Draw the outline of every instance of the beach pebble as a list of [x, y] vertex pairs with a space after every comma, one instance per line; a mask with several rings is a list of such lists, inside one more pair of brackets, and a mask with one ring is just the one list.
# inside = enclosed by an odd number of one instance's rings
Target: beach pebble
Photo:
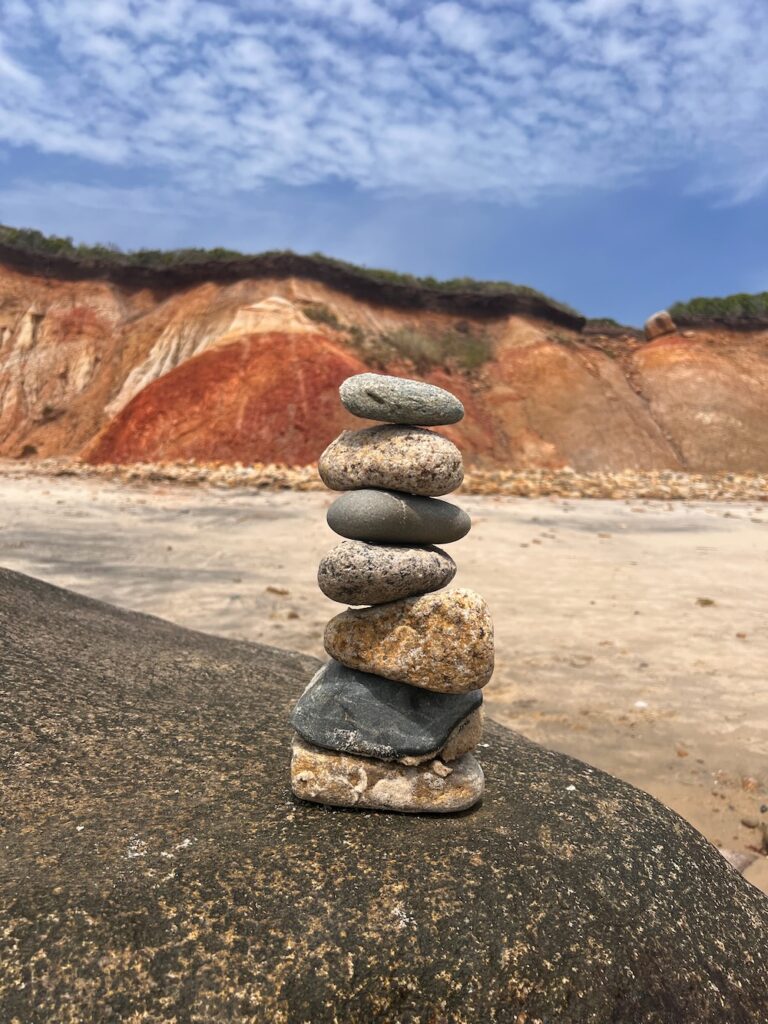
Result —
[[459, 540], [469, 532], [471, 521], [467, 513], [455, 505], [437, 498], [412, 496], [394, 491], [365, 489], [349, 492], [339, 497], [328, 510], [327, 521], [330, 528], [342, 536], [352, 539], [394, 544], [444, 544]]
[[371, 605], [380, 604], [434, 591], [448, 585], [456, 574], [456, 564], [447, 553], [436, 547], [414, 547], [372, 544], [361, 541], [344, 541], [326, 554], [318, 567], [318, 583], [321, 591], [332, 600], [349, 605]]
[[363, 488], [382, 488], [424, 496], [439, 496], [454, 490], [461, 484], [463, 477], [462, 457], [458, 448], [450, 441], [431, 431], [420, 428], [388, 425], [372, 427], [357, 431], [345, 431], [326, 448], [320, 458], [318, 469], [323, 482], [331, 489], [344, 491]]
[[339, 391], [342, 403], [348, 411], [359, 417], [399, 424], [430, 426], [456, 423], [464, 417], [463, 404], [449, 392], [439, 387], [420, 381], [372, 373], [364, 373], [347, 378], [341, 385]]
[[[465, 694], [435, 693], [348, 668], [333, 660], [320, 669], [294, 708], [290, 722], [307, 743], [341, 753], [412, 763], [435, 759], [449, 743], [447, 760], [452, 760], [472, 750], [480, 738], [482, 725], [479, 713], [483, 698], [479, 689]], [[466, 728], [467, 719], [474, 717], [475, 728]]]
[[307, 743], [298, 734], [292, 744], [291, 777], [292, 792], [301, 799], [330, 805], [415, 813], [448, 813], [466, 810], [478, 802], [483, 795], [484, 779], [482, 769], [471, 753], [466, 754], [448, 766], [438, 760], [415, 766], [406, 766], [396, 763], [328, 751]]
[[494, 664], [493, 626], [487, 605], [481, 596], [468, 589], [459, 588], [438, 594], [429, 594], [368, 608], [349, 610], [333, 618], [326, 626], [324, 643], [329, 655], [346, 666], [426, 689], [444, 693], [464, 693], [483, 687], [491, 677]]

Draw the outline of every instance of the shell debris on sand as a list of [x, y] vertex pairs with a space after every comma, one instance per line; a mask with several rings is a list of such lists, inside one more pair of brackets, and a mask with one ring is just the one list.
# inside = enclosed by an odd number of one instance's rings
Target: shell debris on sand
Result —
[[[473, 495], [495, 495], [536, 498], [543, 497], [632, 500], [768, 502], [768, 475], [727, 473], [695, 474], [672, 470], [644, 471], [629, 470], [581, 472], [565, 467], [558, 469], [514, 469], [510, 468], [472, 469], [465, 474], [459, 493]], [[0, 475], [17, 479], [28, 477], [70, 477], [106, 480], [136, 485], [164, 482], [188, 485], [263, 490], [323, 491], [327, 488], [318, 477], [317, 463], [300, 466], [260, 463], [251, 464], [190, 461], [92, 465], [78, 459], [57, 458], [34, 460], [0, 460]]]

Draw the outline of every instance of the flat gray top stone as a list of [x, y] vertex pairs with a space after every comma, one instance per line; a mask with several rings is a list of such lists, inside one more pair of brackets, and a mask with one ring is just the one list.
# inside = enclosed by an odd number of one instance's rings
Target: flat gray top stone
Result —
[[332, 659], [317, 675], [294, 709], [291, 720], [297, 731], [310, 743], [330, 750], [389, 760], [412, 756], [422, 756], [440, 749], [457, 726], [482, 704], [483, 698], [480, 690], [458, 695], [435, 693], [345, 667]]
[[397, 544], [444, 544], [459, 540], [469, 532], [471, 521], [467, 513], [455, 505], [437, 498], [413, 496], [389, 490], [361, 489], [344, 494], [333, 502], [327, 513], [328, 526], [341, 536], [364, 541]]
[[438, 386], [411, 379], [372, 373], [364, 373], [347, 378], [341, 385], [339, 391], [342, 403], [352, 414], [364, 418], [399, 424], [427, 426], [452, 424], [462, 419], [464, 415], [463, 404], [454, 395]]
[[743, 879], [695, 829], [644, 792], [490, 722], [478, 754], [487, 778], [486, 794], [479, 808], [455, 816], [429, 817], [337, 810], [297, 801], [289, 793], [290, 709], [320, 664], [302, 655], [185, 630], [155, 618], [116, 609], [12, 572], [0, 569], [0, 756], [3, 760], [0, 880], [0, 1020], [39, 1024], [112, 1024], [117, 1021], [202, 1021], [206, 1024], [360, 1024], [366, 1022], [477, 1024], [544, 1020], [556, 1024], [751, 1024], [768, 1020], [768, 899]]

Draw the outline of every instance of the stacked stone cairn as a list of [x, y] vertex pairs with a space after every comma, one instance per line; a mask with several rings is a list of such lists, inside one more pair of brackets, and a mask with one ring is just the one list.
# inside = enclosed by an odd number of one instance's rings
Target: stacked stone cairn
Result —
[[386, 424], [342, 433], [322, 454], [318, 470], [327, 487], [346, 492], [329, 507], [327, 524], [345, 539], [322, 559], [317, 577], [321, 591], [332, 600], [354, 606], [333, 618], [325, 629], [325, 648], [331, 660], [317, 672], [291, 714], [295, 737], [290, 775], [294, 794], [303, 799], [330, 805], [408, 812], [457, 812], [471, 807], [483, 796], [484, 772], [472, 754], [482, 735], [482, 688], [492, 676], [494, 656], [492, 622], [484, 599], [468, 589], [439, 590], [451, 582], [457, 570], [453, 559], [437, 545], [460, 540], [472, 525], [466, 511], [437, 497], [455, 489], [463, 479], [462, 455], [453, 443], [425, 427], [455, 423], [465, 415], [461, 402], [447, 391], [422, 382], [368, 373], [349, 377], [340, 388], [341, 402], [352, 414]]

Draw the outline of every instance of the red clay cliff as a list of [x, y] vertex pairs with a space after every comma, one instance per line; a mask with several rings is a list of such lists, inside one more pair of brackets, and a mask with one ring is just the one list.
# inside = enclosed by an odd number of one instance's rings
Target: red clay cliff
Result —
[[768, 472], [768, 330], [738, 331], [715, 327], [678, 331], [644, 343], [637, 332], [600, 335], [541, 315], [406, 308], [355, 296], [315, 280], [292, 276], [151, 286], [95, 279], [72, 280], [0, 264], [0, 457], [78, 455], [92, 462], [205, 461], [308, 463], [344, 428], [352, 425], [337, 402], [337, 387], [344, 377], [367, 369], [415, 375], [448, 387], [464, 401], [468, 415], [461, 430], [444, 429], [462, 448], [469, 465], [519, 468], [571, 466], [576, 470], [683, 469], [695, 472]]

